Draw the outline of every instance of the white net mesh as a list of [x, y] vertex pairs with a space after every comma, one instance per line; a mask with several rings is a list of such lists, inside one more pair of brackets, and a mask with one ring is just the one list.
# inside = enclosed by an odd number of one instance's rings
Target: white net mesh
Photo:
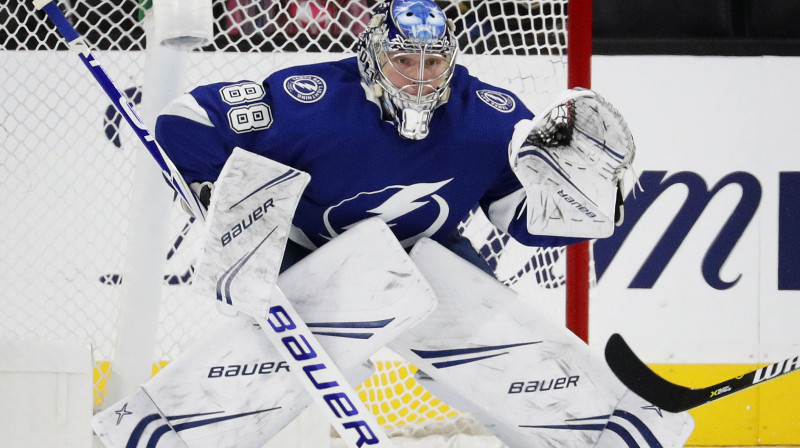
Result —
[[[4, 216], [0, 223], [4, 238], [0, 239], [2, 290], [0, 298], [5, 317], [0, 321], [0, 338], [44, 340], [76, 340], [92, 343], [96, 363], [95, 404], [101, 406], [115, 348], [130, 221], [130, 204], [134, 189], [135, 151], [141, 150], [138, 140], [76, 56], [70, 53], [50, 22], [27, 1], [0, 3], [0, 52], [3, 61], [0, 73], [0, 142], [0, 183], [3, 193]], [[298, 64], [343, 58], [353, 52], [357, 35], [364, 27], [375, 2], [361, 0], [213, 0], [214, 43], [187, 55], [187, 68], [180, 78], [187, 87], [216, 81], [245, 79], [260, 80], [276, 69]], [[534, 1], [486, 1], [438, 2], [456, 23], [462, 53], [460, 62], [484, 80], [516, 92], [534, 112], [566, 87], [566, 0]], [[142, 101], [146, 42], [140, 6], [133, 0], [62, 0], [59, 4], [116, 84], [136, 105]], [[175, 205], [172, 215], [169, 246], [162, 250], [167, 258], [153, 364], [157, 368], [180, 354], [197, 333], [220, 317], [211, 300], [194, 297], [188, 292], [197, 240], [190, 221]], [[563, 249], [535, 250], [517, 244], [495, 230], [480, 213], [463, 229], [503, 280], [536, 300], [563, 305], [564, 263]], [[393, 361], [379, 361], [380, 372], [359, 390], [381, 421], [393, 430], [412, 424], [445, 420], [453, 432], [465, 433], [459, 414], [429, 395], [413, 379], [413, 366]]]

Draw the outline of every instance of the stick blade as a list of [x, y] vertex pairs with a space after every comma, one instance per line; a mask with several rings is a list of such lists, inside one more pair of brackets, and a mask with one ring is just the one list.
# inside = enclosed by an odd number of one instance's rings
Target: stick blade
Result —
[[632, 391], [646, 400], [666, 411], [676, 413], [685, 411], [708, 401], [705, 392], [700, 389], [693, 389], [671, 383], [654, 372], [638, 358], [620, 334], [613, 334], [609, 339], [605, 348], [605, 356], [607, 363], [618, 379]]

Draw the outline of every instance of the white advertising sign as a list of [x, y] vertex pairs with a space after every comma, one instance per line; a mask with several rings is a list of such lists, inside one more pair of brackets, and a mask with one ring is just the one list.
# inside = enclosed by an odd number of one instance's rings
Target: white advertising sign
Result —
[[618, 107], [630, 124], [638, 149], [635, 164], [643, 190], [627, 197], [625, 224], [610, 238], [594, 245], [598, 284], [592, 307], [592, 343], [601, 346], [611, 333], [621, 332], [647, 363], [758, 363], [800, 354], [800, 340], [795, 321], [800, 312], [800, 232], [794, 222], [800, 214], [800, 161], [795, 150], [800, 113], [797, 109], [800, 93], [794, 74], [800, 72], [800, 58], [774, 57], [606, 57], [593, 57], [593, 87]]

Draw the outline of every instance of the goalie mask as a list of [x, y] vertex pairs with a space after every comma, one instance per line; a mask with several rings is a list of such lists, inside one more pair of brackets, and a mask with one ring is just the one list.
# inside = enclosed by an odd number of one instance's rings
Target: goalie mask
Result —
[[379, 5], [366, 31], [361, 34], [359, 45], [359, 67], [363, 81], [370, 87], [380, 103], [384, 118], [395, 123], [400, 135], [408, 139], [419, 140], [427, 136], [434, 109], [447, 101], [450, 92], [449, 85], [455, 66], [457, 44], [453, 33], [454, 25], [445, 16], [444, 12], [431, 0], [394, 0]]

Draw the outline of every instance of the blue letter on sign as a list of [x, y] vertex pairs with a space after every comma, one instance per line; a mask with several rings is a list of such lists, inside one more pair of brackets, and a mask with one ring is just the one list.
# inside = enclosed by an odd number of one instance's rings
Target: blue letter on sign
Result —
[[742, 190], [742, 197], [703, 257], [702, 274], [708, 285], [719, 290], [724, 290], [736, 285], [741, 275], [729, 283], [721, 279], [719, 272], [738, 241], [756, 213], [761, 197], [761, 187], [757, 179], [751, 174], [743, 172], [734, 172], [727, 175], [710, 189], [702, 177], [692, 172], [680, 172], [667, 177], [665, 171], [645, 171], [639, 180], [644, 190], [635, 200], [630, 193], [625, 202], [625, 220], [610, 238], [597, 240], [594, 246], [596, 276], [600, 279], [632, 229], [644, 213], [664, 191], [675, 185], [684, 185], [689, 191], [688, 197], [631, 282], [629, 288], [652, 288], [698, 219], [715, 195], [727, 185], [739, 185]]
[[779, 180], [779, 218], [778, 241], [778, 290], [800, 290], [800, 226], [798, 222], [800, 218], [800, 172], [781, 172]]

